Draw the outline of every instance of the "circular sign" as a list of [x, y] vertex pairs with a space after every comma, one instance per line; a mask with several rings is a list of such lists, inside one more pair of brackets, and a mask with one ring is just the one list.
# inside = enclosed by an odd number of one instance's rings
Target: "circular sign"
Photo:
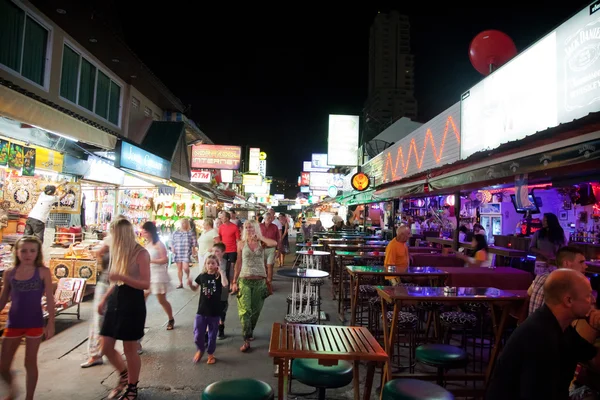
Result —
[[337, 187], [333, 185], [328, 188], [328, 194], [330, 198], [336, 197], [338, 192], [338, 188]]
[[266, 152], [260, 152], [259, 155], [259, 160], [265, 160], [267, 159], [267, 155]]
[[368, 176], [364, 173], [363, 172], [359, 172], [355, 174], [354, 174], [351, 179], [351, 184], [352, 188], [358, 191], [363, 191], [367, 189], [370, 185], [370, 180]]

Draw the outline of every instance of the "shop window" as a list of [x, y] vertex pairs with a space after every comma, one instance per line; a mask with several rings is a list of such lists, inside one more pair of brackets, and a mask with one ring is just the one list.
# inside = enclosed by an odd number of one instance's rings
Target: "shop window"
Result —
[[0, 63], [40, 86], [45, 86], [45, 81], [49, 30], [37, 22], [25, 11], [9, 0], [0, 0]]
[[108, 76], [102, 72], [98, 70], [97, 82], [96, 97], [95, 106], [96, 114], [106, 119], [108, 118], [108, 109], [110, 86], [110, 80]]
[[60, 93], [61, 97], [94, 113], [100, 117], [118, 126], [120, 121], [121, 99], [121, 86], [114, 81], [105, 73], [100, 70], [91, 62], [76, 51], [66, 43], [63, 47], [63, 55], [61, 76]]

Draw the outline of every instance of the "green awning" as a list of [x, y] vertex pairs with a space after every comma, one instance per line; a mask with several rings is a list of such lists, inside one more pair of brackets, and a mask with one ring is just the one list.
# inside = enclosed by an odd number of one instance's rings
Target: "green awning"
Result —
[[162, 158], [172, 162], [176, 148], [185, 130], [185, 126], [184, 122], [153, 121], [144, 138], [141, 144], [142, 148]]

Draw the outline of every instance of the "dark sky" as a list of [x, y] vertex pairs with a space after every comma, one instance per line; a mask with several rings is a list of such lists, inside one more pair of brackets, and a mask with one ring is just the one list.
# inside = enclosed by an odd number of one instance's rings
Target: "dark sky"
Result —
[[[367, 95], [369, 28], [378, 10], [375, 6], [340, 4], [342, 8], [323, 8], [323, 3], [279, 3], [275, 6], [243, 9], [230, 3], [218, 2], [218, 7], [180, 0], [170, 0], [167, 7], [152, 6], [148, 1], [131, 0], [119, 3], [124, 39], [158, 77], [186, 104], [191, 104], [191, 117], [215, 143], [257, 146], [268, 153], [267, 174], [296, 180], [303, 160], [309, 160], [312, 152], [326, 152], [328, 113], [360, 114]], [[485, 29], [498, 29], [511, 36], [520, 52], [589, 3], [579, 0], [551, 4], [540, 1], [528, 6], [524, 1], [503, 1], [494, 6], [436, 7], [431, 2], [416, 2], [419, 6], [402, 6], [396, 1], [396, 9], [410, 17], [412, 50], [416, 57], [416, 95], [419, 105], [419, 120], [427, 121], [459, 100], [460, 94], [483, 78], [472, 67], [468, 58], [469, 43], [476, 34]], [[391, 8], [381, 7], [382, 13]]]

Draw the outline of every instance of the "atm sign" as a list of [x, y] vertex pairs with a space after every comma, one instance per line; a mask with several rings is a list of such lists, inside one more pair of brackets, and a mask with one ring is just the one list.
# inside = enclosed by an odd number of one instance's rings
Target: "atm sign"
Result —
[[191, 171], [191, 182], [198, 183], [210, 183], [211, 179], [211, 175], [210, 171]]

